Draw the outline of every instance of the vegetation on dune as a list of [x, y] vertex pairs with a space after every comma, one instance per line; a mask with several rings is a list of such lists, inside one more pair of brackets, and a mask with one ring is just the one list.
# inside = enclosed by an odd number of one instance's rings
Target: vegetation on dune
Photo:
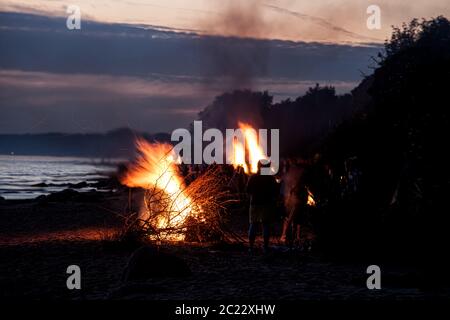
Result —
[[[449, 128], [449, 112], [446, 106], [448, 79], [450, 75], [450, 22], [442, 16], [431, 20], [414, 21], [394, 30], [391, 40], [385, 43], [385, 52], [378, 55], [378, 66], [366, 81], [370, 82], [368, 89], [370, 100], [364, 111], [357, 114], [350, 120], [341, 125], [328, 138], [323, 148], [324, 161], [331, 164], [336, 171], [340, 171], [346, 159], [356, 156], [362, 175], [360, 189], [352, 201], [335, 201], [325, 209], [320, 223], [321, 237], [324, 246], [341, 253], [346, 247], [361, 254], [373, 255], [374, 251], [382, 255], [412, 260], [426, 269], [443, 268], [445, 252], [450, 243], [447, 195], [450, 190], [450, 177], [447, 169], [449, 158], [445, 143]], [[441, 274], [435, 270], [429, 274]]]

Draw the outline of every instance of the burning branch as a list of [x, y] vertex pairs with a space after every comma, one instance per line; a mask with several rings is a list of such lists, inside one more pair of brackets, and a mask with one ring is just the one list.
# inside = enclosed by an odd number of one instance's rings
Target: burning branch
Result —
[[[173, 151], [171, 146], [167, 144], [151, 144], [143, 140], [138, 140], [137, 145], [140, 154], [136, 163], [130, 166], [128, 171], [122, 179], [122, 183], [131, 187], [141, 187], [145, 189], [143, 208], [137, 218], [129, 224], [136, 231], [153, 240], [173, 240], [177, 241], [184, 240], [188, 236], [202, 240], [202, 234], [208, 234], [223, 238], [231, 238], [231, 233], [225, 232], [223, 226], [226, 215], [228, 203], [235, 201], [227, 187], [227, 178], [219, 165], [209, 166], [206, 171], [186, 186], [184, 178], [180, 175]], [[193, 233], [197, 233], [194, 237]]]
[[[150, 239], [157, 240], [184, 240], [187, 235], [192, 239], [204, 240], [203, 234], [214, 234], [215, 237], [227, 238], [231, 235], [224, 231], [223, 227], [227, 216], [227, 204], [234, 201], [224, 182], [226, 180], [219, 166], [212, 166], [185, 188], [181, 189], [175, 194], [170, 194], [166, 189], [154, 187], [146, 190], [144, 198], [144, 212], [141, 212], [140, 223], [140, 228]], [[178, 202], [180, 198], [191, 200], [182, 207], [179, 206]]]

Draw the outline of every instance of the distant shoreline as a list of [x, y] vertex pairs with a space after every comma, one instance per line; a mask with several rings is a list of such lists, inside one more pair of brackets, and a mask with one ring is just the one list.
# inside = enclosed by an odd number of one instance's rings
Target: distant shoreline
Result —
[[128, 158], [134, 155], [134, 151], [135, 141], [137, 137], [143, 137], [150, 141], [158, 141], [165, 142], [170, 141], [170, 135], [166, 133], [162, 133], [152, 134], [136, 132], [127, 128], [122, 128], [104, 133], [79, 133], [75, 134], [59, 133], [27, 134], [0, 134], [0, 155], [42, 156], [69, 157], [121, 158]]

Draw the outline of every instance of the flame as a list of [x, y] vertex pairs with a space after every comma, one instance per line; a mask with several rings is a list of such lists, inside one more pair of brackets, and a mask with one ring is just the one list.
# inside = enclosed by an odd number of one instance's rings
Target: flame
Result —
[[245, 148], [243, 144], [235, 138], [233, 141], [233, 160], [232, 162], [235, 169], [240, 166], [244, 169], [245, 173], [249, 172], [245, 157]]
[[307, 190], [308, 195], [307, 198], [307, 205], [311, 206], [315, 206], [316, 204], [315, 200], [312, 193], [308, 188]]
[[[162, 143], [150, 143], [142, 139], [137, 139], [136, 144], [139, 154], [135, 163], [129, 166], [127, 172], [121, 179], [121, 183], [130, 187], [140, 187], [145, 189], [156, 188], [165, 191], [171, 202], [171, 207], [167, 216], [162, 216], [158, 217], [155, 227], [159, 229], [176, 228], [182, 227], [186, 219], [191, 213], [193, 209], [193, 203], [191, 199], [183, 193], [184, 187], [184, 182], [178, 171], [177, 164], [179, 160], [170, 144]], [[184, 240], [184, 235], [176, 234], [165, 238], [173, 240]]]
[[[258, 141], [257, 131], [250, 125], [246, 123], [240, 122], [237, 124], [243, 133], [244, 141], [245, 145], [236, 139], [233, 140], [233, 158], [231, 162], [235, 168], [240, 166], [244, 168], [245, 173], [257, 173], [258, 169], [258, 162], [261, 160], [266, 160], [268, 159]], [[248, 161], [247, 163], [246, 151], [248, 155]]]

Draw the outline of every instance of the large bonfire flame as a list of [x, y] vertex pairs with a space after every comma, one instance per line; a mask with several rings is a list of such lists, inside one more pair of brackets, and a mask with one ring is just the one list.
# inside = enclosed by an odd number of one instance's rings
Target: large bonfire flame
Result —
[[[179, 173], [177, 166], [179, 161], [173, 150], [171, 145], [163, 143], [149, 143], [143, 139], [138, 139], [136, 143], [139, 153], [136, 162], [129, 167], [126, 174], [122, 177], [121, 182], [130, 187], [139, 187], [161, 193], [160, 200], [167, 200], [153, 203], [144, 203], [145, 208], [151, 207], [155, 210], [159, 210], [165, 213], [155, 217], [155, 221], [151, 221], [154, 228], [161, 229], [175, 229], [181, 227], [189, 215], [196, 213], [199, 209], [192, 200], [184, 191], [185, 186], [182, 178]], [[174, 240], [182, 240], [182, 236], [176, 235]]]
[[[240, 122], [238, 124], [243, 133], [244, 144], [240, 141], [236, 139], [233, 140], [233, 152], [231, 162], [235, 168], [240, 167], [244, 169], [245, 173], [256, 173], [258, 169], [258, 162], [261, 160], [266, 160], [268, 159], [258, 141], [257, 131], [253, 127], [246, 123]], [[246, 150], [248, 155], [248, 162], [246, 155]]]

